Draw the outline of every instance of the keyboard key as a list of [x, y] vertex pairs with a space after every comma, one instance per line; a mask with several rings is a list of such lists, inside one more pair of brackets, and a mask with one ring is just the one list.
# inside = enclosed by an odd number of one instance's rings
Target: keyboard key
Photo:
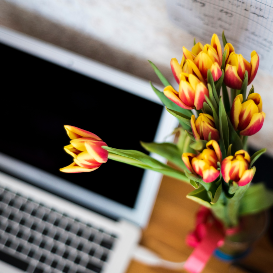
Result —
[[16, 250], [17, 252], [21, 253], [23, 249], [23, 245], [19, 244]]
[[34, 271], [32, 272], [35, 273], [44, 273], [44, 270], [40, 268], [36, 267]]
[[16, 236], [19, 238], [22, 238], [23, 234], [23, 232], [21, 231], [19, 231]]
[[54, 253], [54, 255], [57, 251], [57, 246], [53, 246], [52, 250], [51, 248], [51, 253]]
[[8, 233], [10, 233], [12, 229], [12, 227], [11, 226], [7, 226], [6, 230], [4, 230]]
[[49, 215], [48, 214], [44, 214], [42, 218], [43, 221], [47, 221], [49, 217]]
[[72, 240], [69, 238], [68, 238], [65, 243], [65, 244], [69, 246], [71, 244]]
[[91, 256], [94, 256], [95, 250], [96, 249], [92, 248], [91, 249], [88, 254]]
[[100, 244], [101, 246], [107, 248], [108, 249], [112, 249], [113, 245], [113, 242], [105, 239], [103, 239]]
[[51, 267], [54, 268], [56, 268], [58, 264], [58, 262], [59, 261], [55, 260], [51, 263]]
[[58, 241], [60, 238], [60, 233], [56, 233], [53, 239]]
[[100, 261], [106, 262], [108, 259], [108, 255], [105, 253], [103, 253], [100, 259], [102, 260]]
[[37, 230], [38, 226], [36, 223], [33, 223], [30, 228], [33, 230]]
[[77, 248], [77, 250], [81, 251], [83, 249], [83, 245], [84, 244], [80, 243]]
[[72, 227], [71, 223], [70, 225], [69, 223], [65, 228], [66, 231], [70, 231]]
[[15, 217], [16, 216], [12, 213], [11, 212], [8, 218], [9, 220], [13, 220]]
[[26, 220], [25, 219], [21, 219], [19, 223], [21, 225], [25, 225], [26, 224]]
[[69, 252], [67, 250], [64, 252], [62, 257], [65, 259], [67, 259], [69, 255]]
[[0, 250], [0, 260], [1, 260], [13, 266], [18, 267], [16, 268], [23, 270], [21, 271], [26, 271], [29, 265], [27, 262], [20, 259], [4, 252], [5, 251]]
[[35, 238], [33, 238], [35, 237], [31, 235], [28, 239], [29, 244], [30, 243], [33, 243]]
[[88, 239], [90, 242], [93, 242], [95, 237], [94, 234], [91, 234]]
[[74, 261], [75, 264], [79, 264], [81, 259], [80, 255], [79, 257], [78, 255]]
[[77, 233], [77, 236], [81, 237], [83, 233], [83, 230], [81, 229], [79, 229]]
[[46, 244], [46, 241], [42, 240], [39, 246], [40, 248], [44, 248]]
[[42, 263], [44, 263], [46, 259], [46, 256], [44, 254], [40, 257], [39, 261]]
[[12, 243], [13, 242], [9, 239], [8, 239], [5, 244], [6, 247], [10, 247]]
[[101, 267], [101, 266], [95, 264], [94, 262], [90, 261], [86, 266], [86, 268], [91, 270], [97, 273], [100, 273], [102, 268]]
[[32, 250], [30, 250], [28, 254], [28, 255], [31, 259], [34, 255], [36, 253]]
[[49, 231], [47, 228], [45, 228], [42, 233], [44, 235], [48, 235]]
[[63, 271], [64, 273], [68, 273], [70, 268], [67, 266], [66, 265], [63, 269]]
[[60, 219], [57, 218], [54, 222], [53, 225], [58, 226], [60, 225]]

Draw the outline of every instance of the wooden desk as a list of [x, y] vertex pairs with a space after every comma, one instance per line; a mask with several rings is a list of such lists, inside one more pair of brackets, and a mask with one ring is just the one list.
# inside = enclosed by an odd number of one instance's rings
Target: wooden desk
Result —
[[[154, 209], [151, 216], [150, 221], [142, 236], [141, 245], [145, 246], [159, 254], [163, 258], [176, 262], [185, 261], [191, 253], [193, 249], [187, 246], [185, 242], [186, 235], [194, 228], [195, 218], [195, 214], [199, 207], [198, 204], [186, 198], [186, 194], [193, 190], [191, 186], [177, 180], [167, 177], [163, 178]], [[273, 245], [270, 244], [266, 234], [257, 244], [249, 256], [242, 261], [246, 264], [261, 273], [273, 273]], [[240, 273], [247, 272], [242, 270], [231, 268], [229, 263], [220, 261], [214, 257], [212, 257], [202, 273]], [[185, 270], [173, 271], [167, 269], [151, 267], [132, 261], [129, 266], [127, 273], [158, 273], [185, 272]]]

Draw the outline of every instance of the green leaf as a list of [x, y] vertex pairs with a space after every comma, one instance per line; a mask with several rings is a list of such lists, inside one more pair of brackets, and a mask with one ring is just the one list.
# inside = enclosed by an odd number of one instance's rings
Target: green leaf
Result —
[[209, 94], [209, 98], [213, 106], [216, 111], [218, 110], [218, 105], [214, 97], [211, 85], [209, 84], [208, 83]]
[[232, 154], [234, 154], [239, 150], [243, 149], [243, 145], [241, 139], [236, 132], [229, 118], [228, 117], [229, 131], [229, 139], [230, 143], [234, 144], [232, 146]]
[[221, 66], [222, 71], [225, 70], [225, 62], [226, 60], [227, 50], [225, 50], [222, 57], [222, 68]]
[[249, 95], [253, 93], [254, 93], [254, 87], [253, 84], [249, 92]]
[[217, 130], [218, 128], [219, 130], [219, 121], [217, 113], [214, 107], [209, 98], [205, 95], [206, 101], [210, 107], [212, 111], [215, 124]]
[[223, 30], [222, 35], [222, 39], [224, 47], [225, 47], [228, 42], [227, 41]]
[[187, 170], [187, 169], [181, 157], [182, 155], [178, 148], [175, 144], [171, 143], [157, 143], [153, 142], [149, 143], [144, 142], [140, 142], [142, 146], [143, 147], [148, 151], [154, 153], [155, 153], [165, 158], [177, 166], [183, 169], [183, 170]]
[[[164, 105], [168, 108], [172, 110], [176, 111], [183, 114], [184, 115], [190, 118], [191, 118], [192, 112], [189, 110], [184, 109], [180, 107], [174, 103], [165, 96], [163, 92], [160, 91], [152, 85], [151, 81], [150, 83], [152, 88], [155, 93], [159, 98]], [[189, 130], [191, 131], [191, 127], [187, 126], [184, 127], [184, 129]]]
[[203, 105], [203, 113], [204, 111], [207, 115], [208, 114], [212, 115], [213, 114], [212, 111], [207, 102], [204, 102]]
[[271, 207], [273, 204], [273, 191], [270, 190], [265, 187], [263, 183], [257, 183], [259, 184], [254, 184], [250, 186], [241, 200], [239, 214], [241, 215], [254, 214], [267, 209]]
[[164, 164], [149, 156], [145, 154], [138, 151], [130, 150], [121, 150], [112, 148], [107, 146], [103, 146], [103, 149], [107, 150], [109, 152], [108, 157], [110, 159], [130, 165], [141, 168], [158, 172], [185, 182], [189, 184], [190, 181], [182, 172], [174, 169], [165, 164]]
[[192, 133], [191, 133], [187, 131], [186, 132], [188, 136], [189, 136], [192, 141], [196, 141]]
[[255, 162], [261, 155], [265, 153], [267, 149], [265, 148], [263, 149], [262, 149], [254, 153], [251, 157], [250, 166], [249, 168], [251, 168]]
[[205, 140], [198, 140], [191, 144], [190, 145], [191, 148], [197, 151], [203, 151], [203, 149], [205, 149], [207, 141]]
[[208, 141], [212, 140], [211, 139], [211, 131], [208, 136]]
[[170, 109], [166, 107], [166, 109], [170, 114], [174, 116], [180, 121], [187, 126], [191, 128], [191, 126], [190, 119], [185, 115], [177, 111], [173, 110]]
[[240, 92], [243, 96], [243, 103], [246, 99], [246, 93], [248, 82], [248, 73], [246, 70], [245, 73], [244, 78], [241, 90], [241, 92]]
[[156, 66], [156, 65], [152, 63], [152, 62], [148, 60], [148, 61], [154, 70], [156, 74], [162, 83], [165, 87], [171, 85], [168, 80], [167, 80]]
[[222, 192], [222, 184], [221, 182], [219, 186], [218, 186], [213, 198], [211, 200], [212, 205], [213, 204], [217, 203], [217, 201], [218, 201], [220, 196]]
[[221, 137], [219, 140], [219, 144], [222, 155], [223, 160], [226, 156], [226, 150], [223, 139]]
[[219, 104], [219, 125], [221, 138], [224, 140], [225, 149], [228, 150], [229, 144], [229, 128], [228, 124], [227, 115], [224, 106], [222, 98], [221, 97]]
[[250, 185], [250, 183], [247, 184], [247, 185], [239, 187], [232, 198], [228, 199], [227, 208], [227, 215], [231, 226], [237, 226], [238, 224], [239, 212], [240, 202], [245, 193]]
[[210, 68], [207, 72], [207, 78], [208, 82], [210, 85], [211, 86], [213, 95], [215, 100], [218, 105], [219, 103], [219, 97], [216, 91], [216, 89], [212, 75], [211, 70], [210, 72]]
[[200, 186], [199, 188], [193, 191], [186, 196], [187, 198], [192, 200], [208, 208], [211, 208], [210, 200], [208, 196], [207, 191], [203, 188], [205, 187]]
[[227, 112], [228, 113], [229, 113], [231, 108], [230, 103], [229, 95], [228, 94], [226, 85], [223, 82], [222, 87], [223, 99], [225, 108]]
[[233, 155], [232, 154], [232, 144], [230, 144], [227, 151], [227, 156]]
[[196, 39], [194, 37], [194, 45], [196, 45]]
[[224, 77], [224, 71], [222, 68], [222, 74], [221, 76], [215, 84], [216, 91], [219, 98], [221, 88], [223, 83]]
[[238, 184], [236, 182], [232, 181], [230, 181], [229, 184], [230, 185], [229, 188], [229, 194], [234, 195], [232, 194], [236, 194], [235, 193], [239, 188]]
[[199, 183], [192, 180], [190, 180], [190, 184], [196, 189], [200, 188], [199, 187]]

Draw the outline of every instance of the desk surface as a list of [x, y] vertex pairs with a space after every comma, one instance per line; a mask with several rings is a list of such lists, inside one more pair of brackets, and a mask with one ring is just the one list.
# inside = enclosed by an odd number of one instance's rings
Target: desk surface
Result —
[[[163, 177], [161, 185], [152, 215], [149, 223], [147, 227], [143, 232], [141, 244], [154, 251], [162, 257], [168, 260], [178, 262], [185, 261], [192, 251], [192, 248], [188, 247], [185, 242], [186, 235], [194, 228], [195, 218], [195, 214], [199, 207], [198, 204], [186, 198], [185, 195], [194, 189], [185, 183], [168, 177]], [[273, 273], [273, 246], [268, 239], [268, 234], [265, 234], [257, 243], [251, 253], [242, 262], [253, 269], [258, 273]], [[242, 273], [247, 272], [240, 269], [231, 268], [229, 263], [222, 262], [212, 256], [202, 273]], [[146, 266], [135, 261], [131, 261], [127, 273], [158, 273], [185, 272], [185, 270], [176, 271], [160, 268], [154, 268]]]

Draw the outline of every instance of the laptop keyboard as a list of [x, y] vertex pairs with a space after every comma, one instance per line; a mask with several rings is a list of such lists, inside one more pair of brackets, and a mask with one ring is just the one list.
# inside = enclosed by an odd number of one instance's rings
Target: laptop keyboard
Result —
[[117, 236], [97, 227], [89, 223], [83, 223], [78, 219], [34, 201], [10, 190], [0, 186], [0, 260], [10, 264], [26, 272], [33, 273], [57, 272], [74, 273], [103, 273], [103, 269], [114, 246]]

